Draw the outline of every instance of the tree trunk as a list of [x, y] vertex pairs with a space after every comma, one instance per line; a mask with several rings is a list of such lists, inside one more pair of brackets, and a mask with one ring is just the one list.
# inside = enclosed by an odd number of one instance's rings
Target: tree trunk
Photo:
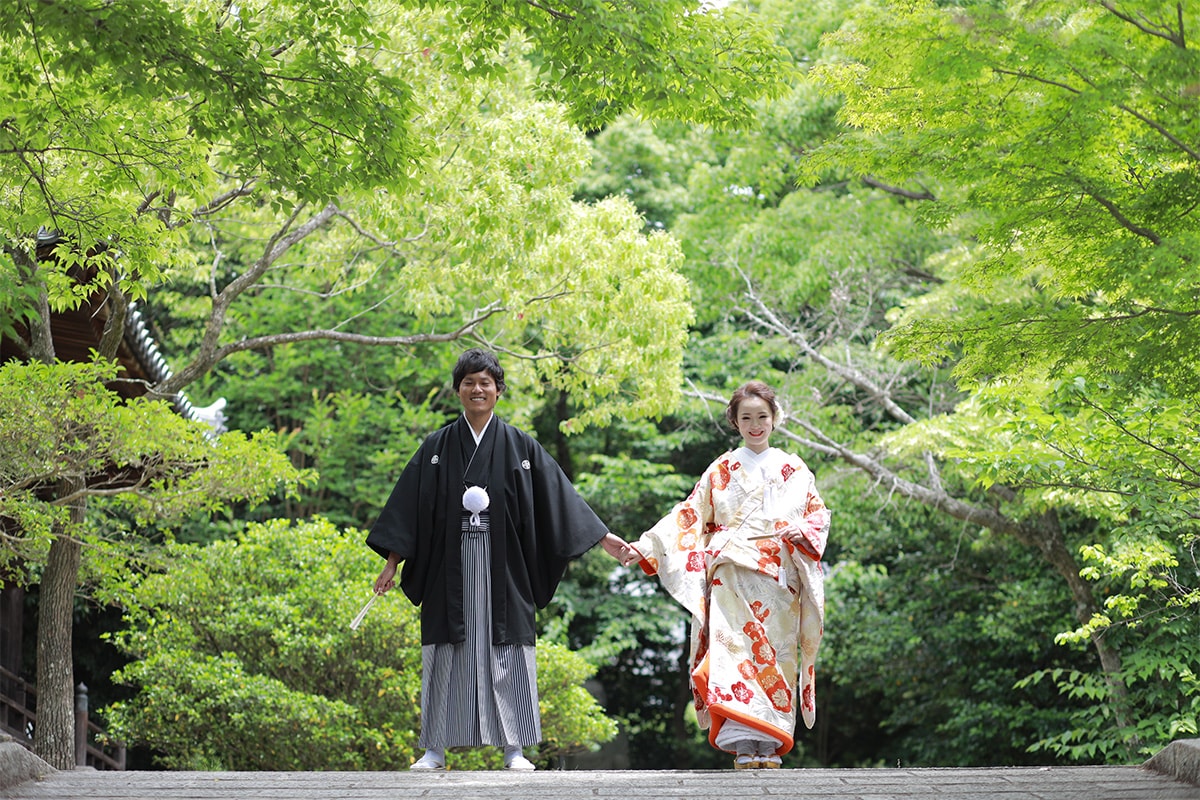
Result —
[[[73, 656], [72, 635], [74, 600], [81, 560], [81, 544], [70, 534], [82, 524], [85, 507], [82, 497], [70, 506], [68, 523], [57, 530], [40, 585], [39, 616], [37, 635], [37, 715], [34, 740], [36, 753], [52, 767], [65, 770], [75, 768], [75, 732]], [[64, 479], [58, 487], [63, 497], [80, 489], [78, 479]]]
[[[73, 608], [81, 557], [81, 545], [69, 535], [83, 520], [84, 507], [82, 499], [69, 508], [67, 523], [56, 530], [40, 585], [36, 678], [37, 703], [34, 742], [36, 752], [45, 762], [58, 769], [73, 769], [75, 765], [73, 651], [72, 642]], [[50, 310], [46, 290], [42, 285], [38, 298], [38, 314], [30, 321], [30, 358], [50, 365], [56, 358], [50, 323]], [[57, 488], [60, 496], [67, 496], [80, 488], [78, 479], [63, 479]], [[35, 273], [37, 265], [26, 262], [25, 266]]]
[[[1049, 511], [1035, 524], [1029, 538], [1045, 559], [1067, 584], [1075, 604], [1075, 616], [1081, 626], [1090, 622], [1095, 615], [1101, 613], [1103, 609], [1088, 581], [1084, 579], [1074, 553], [1065, 543], [1057, 514]], [[1128, 689], [1121, 674], [1122, 660], [1121, 653], [1104, 638], [1104, 631], [1091, 634], [1090, 641], [1099, 659], [1104, 677], [1112, 692], [1111, 706], [1114, 719], [1120, 727], [1132, 728], [1135, 714], [1129, 707]], [[1139, 741], [1135, 733], [1134, 738], [1125, 744], [1130, 758], [1135, 757]], [[1018, 536], [1018, 541], [1026, 542]]]
[[[29, 323], [29, 358], [47, 364], [52, 364], [56, 357], [51, 328], [51, 314], [48, 296], [44, 283], [39, 282], [36, 303], [38, 312]], [[28, 270], [32, 280], [36, 276], [37, 266], [23, 254], [12, 253], [14, 259], [23, 268]]]

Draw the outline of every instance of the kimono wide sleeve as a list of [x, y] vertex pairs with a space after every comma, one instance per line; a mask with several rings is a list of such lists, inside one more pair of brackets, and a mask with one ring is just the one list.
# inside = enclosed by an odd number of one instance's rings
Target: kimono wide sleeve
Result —
[[579, 494], [557, 463], [533, 438], [513, 428], [516, 447], [525, 454], [514, 465], [517, 474], [511, 484], [516, 492], [517, 513], [512, 515], [519, 530], [509, 554], [509, 574], [529, 580], [528, 589], [536, 606], [542, 609], [550, 602], [570, 562], [598, 544], [608, 533], [608, 528]]
[[394, 552], [402, 562], [398, 585], [413, 604], [420, 605], [426, 596], [431, 576], [440, 574], [445, 549], [442, 532], [445, 525], [445, 482], [440, 480], [438, 452], [445, 429], [428, 436], [402, 472], [366, 539], [367, 545], [384, 558]]
[[727, 460], [718, 459], [705, 472], [686, 499], [675, 506], [632, 546], [642, 555], [641, 567], [646, 574], [658, 576], [663, 586], [674, 599], [695, 616], [702, 616], [705, 612], [703, 605], [706, 592], [707, 573], [706, 550], [713, 533], [718, 527], [714, 521], [712, 495], [714, 484], [728, 480]]

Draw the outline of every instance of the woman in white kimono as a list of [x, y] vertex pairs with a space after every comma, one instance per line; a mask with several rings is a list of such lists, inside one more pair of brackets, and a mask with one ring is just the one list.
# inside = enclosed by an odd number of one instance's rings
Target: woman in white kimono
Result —
[[668, 592], [692, 614], [690, 677], [699, 722], [714, 747], [735, 754], [735, 768], [778, 768], [783, 754], [792, 749], [797, 709], [809, 729], [815, 722], [814, 667], [823, 628], [823, 580], [821, 564], [831, 517], [815, 487], [813, 474], [800, 458], [769, 446], [769, 437], [778, 420], [779, 408], [771, 387], [753, 380], [734, 392], [725, 415], [743, 438], [743, 446], [721, 455], [710, 465], [689, 496], [631, 546], [638, 551], [627, 560], [638, 561], [646, 574], [657, 575]]

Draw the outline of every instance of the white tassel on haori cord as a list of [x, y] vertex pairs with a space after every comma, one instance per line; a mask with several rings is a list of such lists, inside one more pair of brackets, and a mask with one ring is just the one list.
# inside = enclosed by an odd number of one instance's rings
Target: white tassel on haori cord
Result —
[[485, 488], [477, 486], [470, 486], [464, 492], [462, 500], [463, 508], [471, 514], [469, 522], [472, 527], [479, 527], [481, 523], [480, 513], [489, 508], [490, 498]]

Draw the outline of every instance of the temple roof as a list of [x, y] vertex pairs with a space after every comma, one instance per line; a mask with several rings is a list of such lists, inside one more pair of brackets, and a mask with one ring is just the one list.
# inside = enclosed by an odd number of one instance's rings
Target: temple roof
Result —
[[[149, 387], [160, 383], [172, 376], [171, 368], [158, 346], [140, 309], [134, 304], [126, 316], [123, 337], [116, 356], [123, 379], [110, 387], [122, 397], [130, 398], [143, 395]], [[93, 350], [99, 346], [109, 312], [101, 289], [76, 309], [51, 313], [50, 325], [56, 358], [65, 362], [91, 361]], [[219, 432], [223, 430], [223, 399], [206, 408], [197, 408], [183, 391], [171, 398], [179, 413], [186, 418], [208, 422]], [[0, 362], [24, 357], [24, 348], [9, 338], [0, 338]], [[43, 232], [38, 235], [39, 257], [47, 257], [58, 239], [54, 234]]]

